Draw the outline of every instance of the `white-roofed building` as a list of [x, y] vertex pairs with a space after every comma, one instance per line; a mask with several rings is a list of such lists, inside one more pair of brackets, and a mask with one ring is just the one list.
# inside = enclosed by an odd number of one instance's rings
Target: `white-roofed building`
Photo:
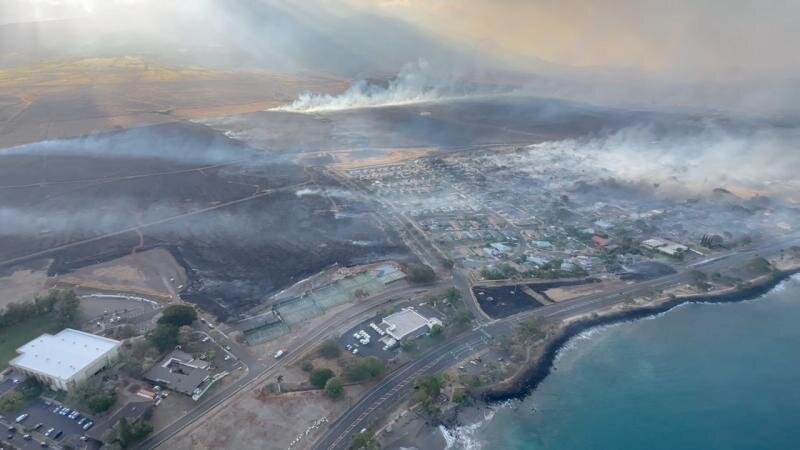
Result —
[[85, 380], [110, 364], [117, 356], [121, 342], [119, 341], [72, 329], [65, 329], [55, 335], [45, 334], [31, 341], [17, 349], [18, 356], [9, 362], [11, 366], [49, 386], [54, 390], [62, 390], [67, 391], [76, 384]]
[[409, 307], [401, 310], [384, 318], [378, 326], [391, 338], [398, 342], [407, 339], [414, 339], [428, 332], [435, 325], [443, 325], [439, 319], [434, 317], [428, 318], [420, 314], [414, 309]]

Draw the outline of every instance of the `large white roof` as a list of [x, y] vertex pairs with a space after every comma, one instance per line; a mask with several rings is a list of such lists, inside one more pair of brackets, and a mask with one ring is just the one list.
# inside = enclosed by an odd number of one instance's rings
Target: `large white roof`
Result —
[[55, 335], [45, 334], [31, 341], [16, 350], [20, 355], [11, 361], [12, 366], [23, 368], [67, 381], [82, 370], [120, 345], [120, 341], [115, 340], [71, 329], [65, 329]]

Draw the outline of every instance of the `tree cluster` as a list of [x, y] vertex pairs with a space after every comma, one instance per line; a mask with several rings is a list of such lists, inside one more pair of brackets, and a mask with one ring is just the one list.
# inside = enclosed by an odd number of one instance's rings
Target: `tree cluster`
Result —
[[0, 317], [0, 328], [6, 327], [22, 323], [33, 317], [48, 315], [52, 315], [54, 323], [61, 328], [69, 327], [74, 325], [78, 317], [79, 301], [78, 297], [72, 290], [60, 289], [53, 289], [43, 296], [37, 296], [32, 302], [16, 303], [11, 303], [7, 305], [4, 312]]
[[345, 368], [344, 374], [347, 379], [354, 382], [361, 382], [379, 377], [385, 371], [385, 365], [380, 359], [371, 356], [371, 357], [364, 358], [352, 363]]
[[181, 336], [181, 327], [190, 326], [197, 318], [197, 312], [192, 306], [184, 305], [170, 305], [164, 309], [162, 315], [158, 320], [156, 328], [149, 333], [147, 337], [148, 341], [157, 349], [162, 352], [174, 347], [180, 343], [181, 339], [186, 340], [186, 331]]
[[133, 448], [135, 444], [143, 439], [153, 431], [153, 425], [147, 420], [142, 418], [130, 421], [123, 417], [118, 423], [104, 434], [103, 439], [110, 450]]

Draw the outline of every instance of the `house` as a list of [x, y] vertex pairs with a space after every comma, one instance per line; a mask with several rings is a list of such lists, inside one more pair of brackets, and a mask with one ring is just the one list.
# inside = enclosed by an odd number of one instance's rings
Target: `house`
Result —
[[159, 385], [187, 395], [194, 396], [201, 385], [209, 379], [211, 374], [208, 368], [209, 364], [204, 361], [194, 359], [191, 355], [179, 350], [174, 350], [145, 373], [144, 378]]

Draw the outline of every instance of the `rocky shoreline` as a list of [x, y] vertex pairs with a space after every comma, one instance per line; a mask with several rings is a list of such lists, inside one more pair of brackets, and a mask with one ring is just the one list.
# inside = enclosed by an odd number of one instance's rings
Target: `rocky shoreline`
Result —
[[666, 298], [654, 304], [644, 305], [636, 308], [578, 320], [568, 324], [546, 342], [543, 348], [527, 367], [511, 378], [484, 390], [478, 398], [482, 401], [489, 404], [527, 397], [550, 374], [559, 351], [566, 345], [569, 340], [582, 333], [594, 328], [617, 323], [642, 319], [663, 313], [683, 304], [692, 303], [727, 303], [748, 300], [758, 297], [768, 292], [783, 281], [800, 272], [800, 266], [788, 270], [776, 271], [752, 281], [747, 287], [723, 292]]

